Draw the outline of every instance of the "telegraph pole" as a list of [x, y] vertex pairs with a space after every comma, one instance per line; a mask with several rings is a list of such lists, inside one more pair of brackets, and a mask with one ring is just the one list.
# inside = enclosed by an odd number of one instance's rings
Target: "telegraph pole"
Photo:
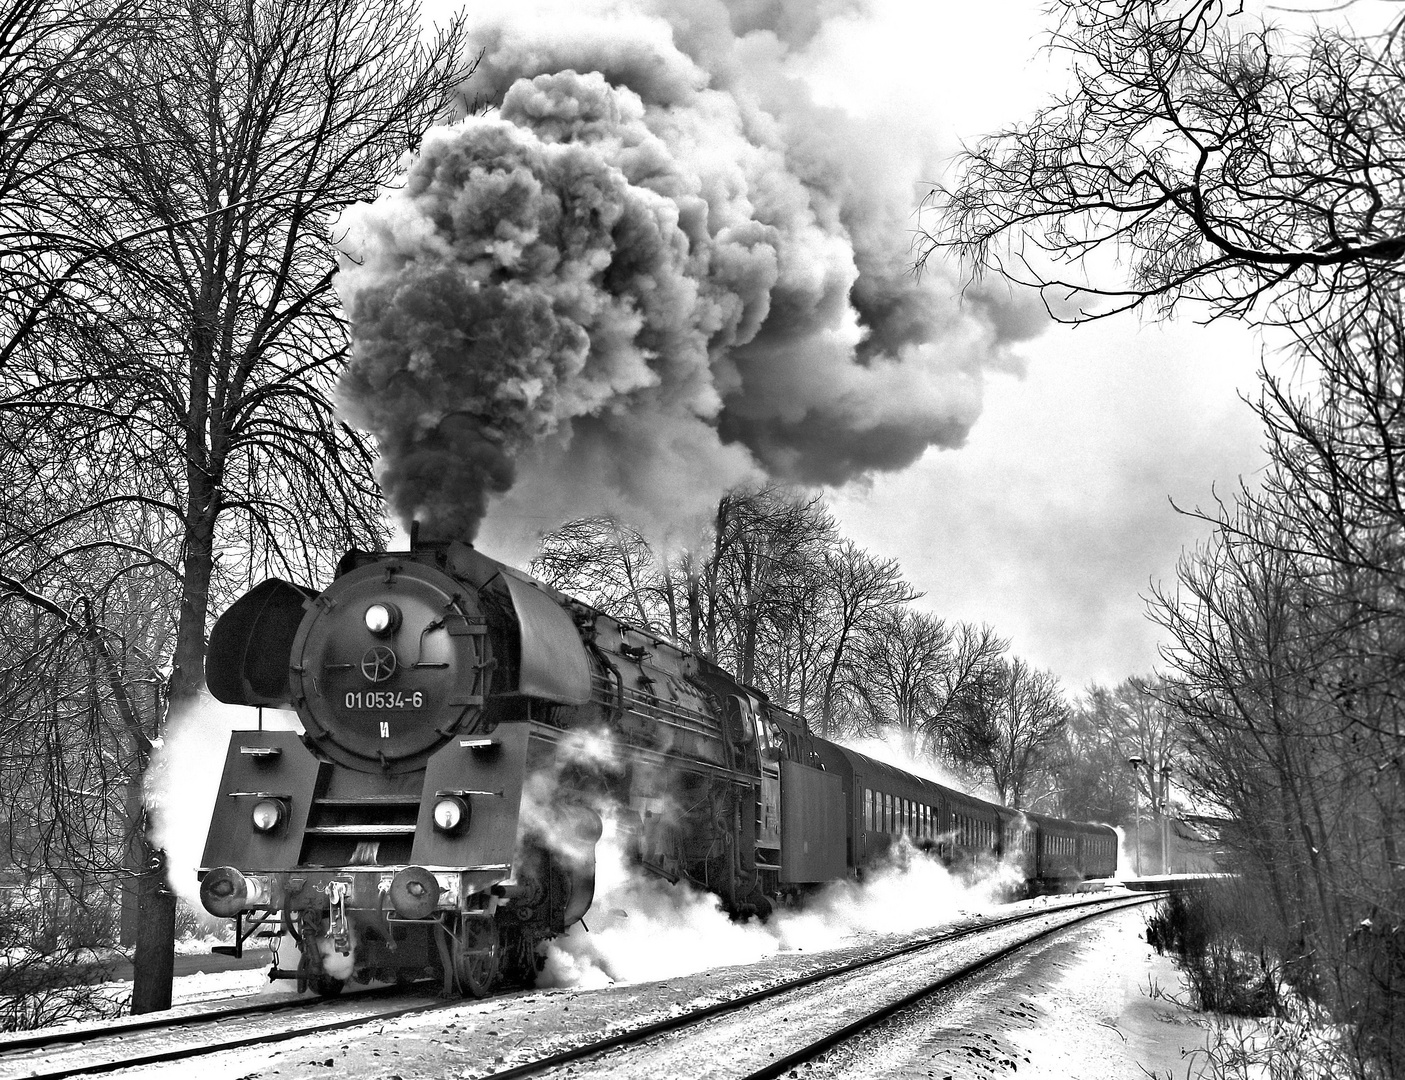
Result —
[[1161, 828], [1162, 874], [1170, 874], [1169, 858], [1169, 782], [1172, 769], [1170, 764], [1162, 763], [1160, 770], [1160, 800], [1162, 813]]

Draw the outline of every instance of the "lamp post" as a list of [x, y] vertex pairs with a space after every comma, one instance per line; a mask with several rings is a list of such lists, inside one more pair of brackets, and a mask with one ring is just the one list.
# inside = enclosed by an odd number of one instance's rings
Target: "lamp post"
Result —
[[1134, 780], [1134, 802], [1135, 840], [1134, 853], [1136, 873], [1139, 878], [1142, 874], [1140, 856], [1141, 841], [1140, 832], [1141, 821], [1140, 806], [1140, 782], [1138, 771], [1144, 763], [1144, 759], [1138, 756], [1128, 757], [1128, 764], [1132, 771]]

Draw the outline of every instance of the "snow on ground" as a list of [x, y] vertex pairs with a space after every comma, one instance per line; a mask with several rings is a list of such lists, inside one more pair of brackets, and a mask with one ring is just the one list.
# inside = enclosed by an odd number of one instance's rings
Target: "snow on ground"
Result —
[[173, 979], [172, 1005], [176, 1005], [263, 994], [279, 994], [296, 993], [296, 984], [290, 981], [270, 982], [267, 976], [268, 967], [264, 966], [257, 969], [204, 972]]
[[[1159, 956], [1145, 941], [1146, 908], [1137, 908], [1085, 924], [1059, 937], [1033, 961], [1028, 983], [1006, 979], [999, 996], [981, 1016], [972, 1017], [972, 1026], [1009, 1045], [1020, 1060], [1020, 1080], [1144, 1080], [1148, 1075], [1196, 1078], [1211, 1026], [1210, 1018], [1182, 1006], [1189, 998], [1188, 987], [1169, 957]], [[975, 1075], [963, 1069], [952, 1076]]]
[[[270, 984], [267, 973], [272, 963], [272, 953], [265, 947], [246, 947], [248, 962], [257, 966], [230, 967], [231, 960], [212, 954], [212, 946], [230, 944], [227, 940], [212, 936], [204, 938], [179, 940], [176, 944], [176, 976], [172, 982], [172, 1007], [259, 994], [296, 993], [296, 984], [288, 980]], [[118, 977], [100, 986], [104, 994], [115, 1001], [127, 1001], [132, 989], [130, 958], [122, 953], [113, 957], [119, 965]], [[283, 947], [282, 964], [296, 966], [298, 961], [296, 947], [289, 944]], [[201, 962], [203, 957], [208, 959], [208, 971]]]
[[[996, 967], [976, 990], [932, 1005], [914, 1046], [889, 1070], [870, 1057], [851, 1071], [835, 1066], [834, 1074], [932, 1077], [936, 1080], [989, 1080], [993, 1077], [1084, 1080], [1199, 1080], [1212, 1019], [1176, 1004], [1189, 998], [1184, 983], [1169, 959], [1157, 956], [1144, 940], [1145, 906], [1091, 921], [1054, 938], [1032, 956]], [[475, 1074], [491, 1060], [475, 1061], [485, 1040], [492, 1044], [510, 1016], [519, 1053], [531, 1050], [533, 1030], [563, 1030], [597, 1009], [606, 1018], [623, 1007], [648, 1012], [717, 993], [734, 980], [750, 985], [782, 977], [803, 958], [786, 952], [752, 964], [663, 980], [588, 989], [550, 989], [466, 1004], [451, 1014], [401, 1020], [347, 1043], [345, 1034], [328, 1038], [327, 1045], [235, 1056], [224, 1068], [211, 1061], [209, 1076], [327, 1076], [325, 1061], [337, 1055], [334, 1074], [355, 1077], [385, 1076], [378, 1054], [392, 1055], [404, 1077], [443, 1076], [447, 1055]], [[176, 980], [176, 1002], [203, 1001], [220, 994], [269, 992], [265, 969], [196, 974]], [[435, 1053], [417, 1061], [411, 1047], [422, 1041], [436, 1045]]]

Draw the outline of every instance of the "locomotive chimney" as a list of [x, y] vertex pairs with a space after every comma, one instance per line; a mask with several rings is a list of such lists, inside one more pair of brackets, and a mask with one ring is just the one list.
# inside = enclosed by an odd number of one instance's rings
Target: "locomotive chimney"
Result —
[[412, 552], [418, 549], [418, 545], [419, 523], [418, 519], [412, 519], [410, 523], [409, 534], [409, 545]]

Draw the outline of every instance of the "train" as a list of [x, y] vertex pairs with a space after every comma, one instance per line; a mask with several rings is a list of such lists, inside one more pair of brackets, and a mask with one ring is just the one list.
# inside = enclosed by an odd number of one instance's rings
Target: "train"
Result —
[[1065, 890], [1115, 874], [1118, 836], [1110, 827], [1012, 810], [956, 791], [816, 736], [805, 717], [781, 707], [694, 651], [608, 615], [462, 543], [412, 543], [407, 551], [348, 551], [325, 590], [270, 578], [245, 593], [216, 620], [208, 639], [205, 680], [213, 697], [230, 704], [295, 709], [304, 729], [232, 731], [198, 877], [203, 907], [234, 922], [236, 955], [253, 934], [288, 935], [300, 946], [297, 968], [272, 972], [320, 995], [335, 995], [348, 983], [441, 978], [447, 995], [484, 996], [499, 984], [530, 984], [542, 967], [545, 943], [582, 919], [594, 898], [597, 847], [607, 820], [640, 871], [708, 891], [733, 918], [763, 917], [837, 879], [862, 878], [905, 841], [962, 874], [998, 865], [1026, 892]]

